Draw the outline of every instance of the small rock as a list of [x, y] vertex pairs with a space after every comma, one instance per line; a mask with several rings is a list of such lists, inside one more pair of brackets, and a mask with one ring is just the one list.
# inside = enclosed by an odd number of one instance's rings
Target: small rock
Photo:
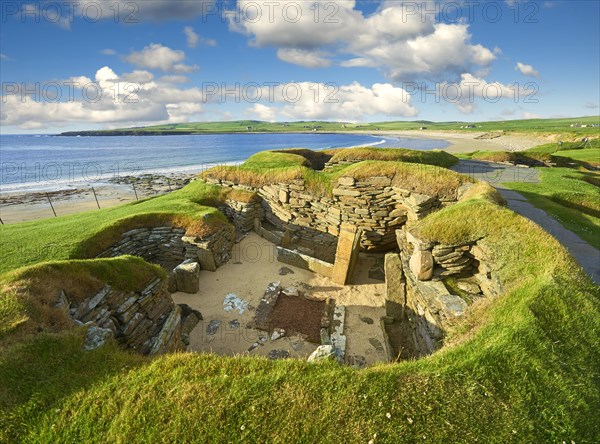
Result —
[[372, 325], [374, 322], [372, 318], [366, 317], [360, 317], [360, 320], [365, 323], [369, 325]]
[[268, 354], [269, 359], [276, 360], [289, 358], [290, 356], [289, 352], [287, 350], [279, 349], [273, 349], [275, 350], [271, 350]]
[[337, 360], [337, 355], [335, 347], [332, 345], [320, 345], [308, 358], [308, 362], [315, 362], [327, 360], [331, 359], [332, 360]]
[[237, 319], [233, 319], [235, 320], [230, 321], [228, 325], [229, 325], [230, 329], [235, 330], [233, 329], [238, 329], [240, 327], [240, 323]]
[[284, 276], [290, 274], [294, 274], [294, 272], [293, 270], [289, 268], [284, 266], [285, 267], [281, 267], [278, 272], [279, 275]]
[[282, 293], [288, 296], [299, 296], [299, 292], [297, 288], [293, 287], [287, 287], [289, 288], [284, 288], [282, 291]]
[[285, 330], [280, 328], [275, 328], [271, 336], [271, 341], [274, 341], [284, 336], [285, 336]]
[[221, 322], [220, 320], [211, 320], [208, 325], [207, 324], [206, 331], [207, 335], [215, 335], [219, 328], [220, 328]]
[[88, 351], [96, 349], [104, 345], [109, 338], [112, 337], [112, 330], [95, 326], [92, 326], [88, 329], [83, 347], [84, 350]]

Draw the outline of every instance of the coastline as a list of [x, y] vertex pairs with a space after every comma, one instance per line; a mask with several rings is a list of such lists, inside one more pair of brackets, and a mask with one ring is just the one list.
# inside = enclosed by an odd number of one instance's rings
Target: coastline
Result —
[[[71, 184], [67, 187], [59, 190], [46, 190], [41, 189], [21, 190], [0, 193], [0, 218], [4, 224], [10, 224], [55, 217], [48, 199], [49, 195], [57, 215], [61, 216], [96, 210], [100, 208], [107, 208], [136, 201], [136, 191], [138, 199], [161, 195], [183, 187], [203, 168], [198, 165], [198, 172], [192, 167], [185, 167], [183, 171], [163, 171], [157, 170], [147, 171], [94, 184], [85, 183]], [[540, 144], [545, 141], [533, 137], [506, 135], [492, 139], [476, 139], [486, 133], [461, 133], [431, 130], [390, 130], [379, 133], [371, 131], [331, 132], [333, 134], [356, 134], [367, 135], [381, 139], [388, 137], [436, 140], [445, 141], [450, 145], [442, 149], [453, 154], [480, 150], [493, 151], [521, 151]], [[368, 146], [388, 145], [388, 141], [370, 143]], [[92, 191], [93, 185], [98, 201], [98, 205]], [[135, 192], [132, 184], [136, 183]]]

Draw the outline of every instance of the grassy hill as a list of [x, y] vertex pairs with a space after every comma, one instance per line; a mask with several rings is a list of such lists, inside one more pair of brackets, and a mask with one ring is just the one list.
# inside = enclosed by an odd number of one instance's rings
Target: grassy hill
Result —
[[[253, 120], [247, 120], [223, 122], [207, 122], [158, 125], [145, 127], [100, 131], [81, 131], [64, 134], [75, 135], [106, 135], [133, 134], [137, 135], [152, 134], [196, 134], [261, 132], [265, 133], [306, 132], [349, 132], [362, 131], [375, 132], [397, 130], [417, 130], [424, 127], [430, 130], [438, 130], [468, 132], [486, 132], [503, 131], [507, 133], [514, 133], [538, 135], [561, 134], [565, 140], [575, 139], [586, 136], [597, 137], [600, 133], [600, 128], [590, 126], [596, 124], [600, 124], [600, 116], [556, 119], [537, 119], [479, 122], [441, 122], [419, 121], [396, 121], [365, 123], [359, 123], [316, 121], [282, 122], [273, 123]], [[585, 125], [588, 127], [574, 127], [570, 125]]]
[[[312, 364], [296, 360], [269, 361], [263, 358], [184, 353], [148, 358], [124, 352], [115, 343], [87, 353], [81, 347], [86, 330], [77, 326], [58, 331], [35, 331], [16, 342], [5, 339], [21, 333], [26, 320], [7, 330], [0, 344], [0, 442], [226, 442], [327, 443], [468, 442], [597, 442], [600, 438], [600, 300], [598, 290], [559, 243], [535, 224], [496, 204], [489, 187], [483, 186], [464, 201], [438, 211], [412, 226], [419, 237], [436, 239], [450, 244], [483, 239], [491, 250], [505, 291], [501, 297], [485, 299], [471, 307], [464, 320], [448, 333], [445, 347], [426, 358], [357, 370], [329, 362]], [[147, 223], [159, 216], [196, 231], [205, 227], [193, 223], [197, 218], [220, 220], [206, 203], [220, 197], [217, 188], [195, 182], [172, 194], [121, 207], [31, 223], [0, 227], [3, 273], [0, 277], [0, 323], [6, 325], [13, 319], [40, 317], [15, 291], [40, 269], [81, 267], [115, 280], [113, 264], [120, 261], [129, 274], [154, 272], [138, 259], [130, 258], [75, 261], [135, 221]], [[310, 169], [304, 155], [272, 152], [258, 155], [245, 165], [246, 173], [257, 176], [264, 172]], [[440, 181], [439, 167], [384, 160], [368, 160], [346, 167], [343, 174], [368, 173], [376, 162], [377, 172], [411, 171], [414, 165]], [[4, 246], [11, 241], [24, 247], [23, 253], [6, 254]], [[38, 250], [56, 238], [60, 247], [51, 253]], [[67, 259], [57, 265], [43, 262]]]

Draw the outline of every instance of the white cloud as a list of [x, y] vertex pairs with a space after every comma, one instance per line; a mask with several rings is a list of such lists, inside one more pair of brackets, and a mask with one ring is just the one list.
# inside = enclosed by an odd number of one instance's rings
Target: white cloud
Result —
[[[477, 77], [469, 73], [462, 73], [459, 82], [443, 82], [436, 85], [435, 92], [438, 102], [442, 102], [453, 104], [462, 114], [469, 114], [474, 112], [477, 108], [477, 103], [481, 101], [489, 103], [497, 103], [502, 100], [514, 100], [528, 95], [528, 91], [498, 82], [489, 82], [482, 78]], [[425, 103], [430, 97], [426, 94], [421, 94], [422, 99]]]
[[541, 117], [541, 115], [535, 113], [525, 112], [523, 114], [523, 119], [540, 119]]
[[[119, 75], [110, 67], [106, 66], [96, 71], [93, 79], [86, 76], [75, 76], [58, 83], [65, 85], [62, 102], [55, 102], [47, 98], [16, 93], [2, 96], [3, 105], [0, 111], [0, 122], [3, 127], [15, 126], [24, 129], [37, 129], [82, 123], [89, 125], [100, 124], [111, 127], [180, 122], [198, 118], [204, 110], [204, 95], [200, 88], [182, 88], [162, 79], [156, 80], [150, 71], [137, 70]], [[68, 91], [74, 87], [76, 94], [72, 95]]]
[[200, 38], [200, 37], [194, 30], [191, 26], [186, 26], [183, 31], [186, 36], [187, 42], [188, 47], [192, 48], [196, 47]]
[[191, 48], [195, 48], [199, 46], [207, 46], [212, 47], [217, 46], [217, 40], [204, 38], [198, 34], [194, 31], [193, 27], [189, 26], [185, 26], [183, 30], [187, 40], [187, 45]]
[[[419, 75], [438, 79], [448, 73], [456, 75], [469, 71], [474, 66], [485, 68], [500, 54], [498, 47], [493, 51], [481, 45], [472, 43], [467, 23], [449, 24], [435, 22], [432, 14], [428, 13], [426, 3], [413, 3], [389, 1], [383, 2], [375, 12], [367, 16], [355, 8], [356, 2], [352, 0], [305, 2], [282, 1], [278, 2], [247, 0], [237, 0], [237, 14], [229, 16], [230, 29], [248, 35], [252, 46], [262, 47], [271, 46], [278, 48], [278, 57], [284, 61], [310, 67], [323, 67], [334, 58], [342, 58], [340, 65], [346, 67], [368, 67], [381, 68], [393, 80], [407, 80]], [[295, 14], [298, 7], [302, 8], [301, 15]]]
[[324, 55], [317, 52], [293, 48], [280, 48], [277, 52], [277, 56], [282, 61], [310, 68], [321, 68], [331, 66], [331, 61], [324, 57]]
[[276, 113], [274, 109], [262, 104], [258, 103], [253, 106], [253, 107], [245, 109], [245, 113], [248, 117], [252, 119], [256, 119], [264, 121], [274, 122], [276, 119]]
[[520, 62], [519, 61], [515, 67], [515, 71], [517, 71], [521, 73], [526, 76], [533, 77], [539, 77], [540, 75], [539, 71], [535, 70], [533, 66], [531, 65], [524, 64]]
[[597, 102], [593, 102], [589, 101], [591, 102], [586, 102], [584, 105], [585, 108], [590, 109], [597, 109], [599, 108], [599, 104]]
[[113, 49], [107, 48], [100, 51], [100, 54], [108, 56], [113, 56], [117, 54], [115, 50]]
[[403, 89], [387, 83], [383, 84], [378, 83], [373, 85], [369, 88], [356, 82], [340, 86], [329, 84], [303, 82], [278, 85], [273, 92], [272, 102], [280, 104], [281, 108], [278, 113], [291, 119], [360, 121], [370, 116], [403, 117], [411, 117], [417, 115], [418, 111], [411, 103], [411, 96]]
[[3, 61], [10, 61], [12, 60], [8, 55], [1, 53], [0, 54], [0, 60]]
[[182, 73], [191, 73], [199, 68], [195, 65], [192, 66], [182, 63], [186, 57], [184, 52], [180, 50], [175, 50], [157, 43], [152, 43], [140, 51], [134, 52], [124, 58], [125, 60], [139, 67], [150, 69], [158, 69], [169, 72]]

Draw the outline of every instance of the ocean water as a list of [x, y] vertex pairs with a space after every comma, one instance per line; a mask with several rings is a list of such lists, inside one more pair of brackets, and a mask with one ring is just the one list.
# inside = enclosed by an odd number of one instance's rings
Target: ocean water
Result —
[[83, 184], [102, 184], [113, 178], [150, 173], [172, 174], [198, 172], [206, 168], [221, 164], [239, 164], [256, 152], [284, 148], [297, 148], [322, 149], [361, 146], [400, 147], [423, 150], [444, 148], [449, 144], [442, 140], [434, 140], [347, 134], [217, 134], [211, 135], [152, 136], [74, 137], [35, 135], [0, 135], [0, 193], [74, 188]]

